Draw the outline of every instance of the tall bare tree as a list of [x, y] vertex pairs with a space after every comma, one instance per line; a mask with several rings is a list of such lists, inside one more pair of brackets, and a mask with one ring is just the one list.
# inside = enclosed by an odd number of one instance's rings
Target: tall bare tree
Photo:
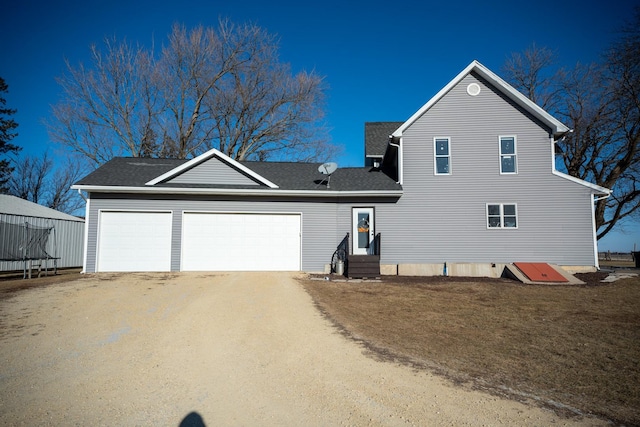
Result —
[[[9, 117], [16, 113], [15, 109], [6, 108], [6, 101], [3, 94], [8, 92], [8, 86], [3, 78], [0, 76], [0, 155], [13, 154], [17, 154], [22, 148], [10, 143], [11, 140], [17, 136], [15, 130], [18, 126], [17, 122]], [[0, 160], [0, 193], [4, 193], [8, 191], [7, 183], [13, 170], [10, 160], [5, 158]]]
[[8, 193], [15, 196], [53, 209], [72, 214], [84, 206], [84, 200], [74, 191], [70, 189], [71, 185], [81, 177], [85, 171], [78, 167], [78, 162], [70, 159], [54, 168], [54, 163], [46, 151], [41, 157], [33, 156], [25, 156], [16, 160], [16, 165], [8, 183]]
[[[596, 202], [595, 213], [598, 239], [604, 236], [620, 223], [640, 216], [640, 9], [636, 9], [635, 19], [625, 27], [619, 38], [603, 56], [603, 64], [577, 64], [574, 68], [552, 71], [554, 64], [548, 50], [534, 46], [521, 55], [515, 54], [506, 64], [504, 71], [515, 87], [565, 122], [573, 131], [556, 143], [560, 151], [560, 165], [568, 174], [614, 190], [610, 198], [601, 198]], [[523, 61], [513, 61], [518, 57]]]
[[511, 84], [531, 100], [547, 111], [553, 109], [557, 106], [559, 93], [558, 80], [558, 71], [553, 71], [553, 67], [557, 60], [557, 54], [553, 51], [545, 47], [539, 47], [535, 43], [523, 52], [516, 52], [511, 54], [507, 59], [502, 69], [509, 78]]
[[103, 50], [91, 46], [91, 66], [68, 66], [68, 72], [58, 80], [65, 92], [62, 101], [53, 108], [54, 119], [49, 125], [51, 138], [87, 158], [95, 167], [115, 156], [135, 156], [190, 158], [214, 147], [237, 159], [325, 159], [333, 153], [323, 122], [323, 78], [313, 73], [301, 72], [294, 75], [289, 66], [279, 62], [277, 37], [252, 24], [236, 25], [222, 19], [216, 29], [199, 27], [189, 31], [183, 26], [175, 25], [162, 49], [146, 48], [111, 39], [106, 41]]

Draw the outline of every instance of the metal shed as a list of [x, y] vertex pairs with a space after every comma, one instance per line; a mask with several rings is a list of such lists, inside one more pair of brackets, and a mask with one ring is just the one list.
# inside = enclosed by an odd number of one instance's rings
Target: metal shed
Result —
[[51, 229], [47, 237], [43, 242], [43, 248], [50, 257], [50, 260], [33, 260], [33, 265], [40, 265], [43, 269], [47, 268], [52, 269], [55, 265], [59, 268], [81, 267], [83, 263], [84, 239], [84, 219], [70, 215], [9, 195], [0, 195], [0, 249], [0, 253], [5, 254], [0, 262], [0, 271], [17, 271], [25, 269], [25, 262], [21, 260], [8, 260], [22, 257], [16, 254], [16, 248], [22, 251], [27, 234], [31, 230], [38, 230]]

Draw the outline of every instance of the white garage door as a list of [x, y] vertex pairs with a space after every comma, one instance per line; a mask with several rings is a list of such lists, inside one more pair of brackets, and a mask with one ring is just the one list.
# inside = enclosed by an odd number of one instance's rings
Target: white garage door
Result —
[[206, 213], [185, 213], [183, 219], [182, 270], [187, 271], [300, 271], [300, 214], [238, 214]]
[[171, 213], [163, 212], [100, 212], [97, 271], [103, 272], [118, 271], [170, 271], [171, 253]]

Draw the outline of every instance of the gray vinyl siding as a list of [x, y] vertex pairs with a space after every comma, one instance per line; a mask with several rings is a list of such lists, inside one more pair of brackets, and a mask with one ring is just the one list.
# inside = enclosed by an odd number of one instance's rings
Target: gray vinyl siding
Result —
[[[480, 78], [472, 74], [465, 78], [404, 132], [402, 140], [404, 194], [394, 209], [395, 222], [386, 225], [383, 263], [500, 262], [526, 261], [558, 263], [564, 265], [595, 265], [591, 208], [591, 189], [553, 174], [549, 131], [529, 115], [509, 101]], [[486, 203], [517, 203], [519, 229], [486, 229]], [[517, 157], [518, 173], [514, 175], [500, 175], [499, 135], [515, 135], [517, 139]], [[434, 175], [433, 137], [450, 137], [451, 175]], [[477, 82], [483, 88], [477, 97], [467, 95], [466, 88], [470, 82]]]
[[258, 183], [241, 172], [232, 167], [228, 164], [223, 162], [217, 157], [212, 157], [172, 179], [166, 182], [177, 184], [221, 184], [244, 185], [259, 185]]
[[171, 267], [172, 271], [179, 271], [181, 264], [182, 216], [185, 211], [250, 213], [248, 212], [273, 213], [301, 213], [302, 234], [301, 239], [301, 270], [306, 271], [322, 271], [325, 265], [331, 261], [331, 256], [340, 241], [349, 229], [337, 230], [337, 221], [338, 204], [333, 200], [329, 203], [312, 200], [304, 200], [292, 201], [272, 199], [267, 200], [258, 198], [250, 199], [229, 198], [214, 200], [210, 197], [184, 196], [180, 200], [170, 197], [152, 197], [125, 195], [92, 193], [90, 201], [87, 259], [86, 272], [96, 272], [96, 250], [98, 231], [99, 210], [169, 211], [173, 212]]
[[[50, 234], [47, 244], [46, 251], [52, 256], [58, 258], [57, 263], [57, 268], [81, 267], [83, 263], [84, 229], [84, 221], [75, 221], [6, 214], [0, 214], [0, 220], [12, 224], [22, 225], [26, 222], [31, 226], [42, 228], [54, 227], [54, 231]], [[0, 271], [10, 271], [23, 270], [25, 264], [20, 261], [0, 261]], [[0, 236], [0, 241], [7, 244], [17, 236]], [[46, 267], [53, 268], [54, 263], [51, 259]], [[33, 266], [38, 265], [39, 261], [34, 261]], [[45, 268], [45, 263], [42, 261], [42, 268]]]
[[181, 270], [181, 249], [183, 213], [195, 211], [203, 212], [268, 213], [288, 213], [301, 214], [301, 271], [322, 272], [325, 264], [329, 264], [334, 251], [347, 233], [352, 233], [351, 214], [353, 207], [373, 207], [376, 215], [381, 215], [375, 222], [381, 226], [377, 231], [383, 233], [386, 228], [383, 224], [389, 224], [393, 219], [393, 206], [397, 199], [377, 198], [366, 202], [355, 199], [309, 199], [289, 200], [285, 198], [219, 198], [192, 196], [184, 196], [179, 200], [169, 196], [136, 196], [124, 194], [111, 194], [91, 193], [88, 234], [87, 261], [86, 272], [91, 273], [96, 271], [98, 224], [99, 210], [171, 211], [173, 215], [172, 226], [171, 271]]

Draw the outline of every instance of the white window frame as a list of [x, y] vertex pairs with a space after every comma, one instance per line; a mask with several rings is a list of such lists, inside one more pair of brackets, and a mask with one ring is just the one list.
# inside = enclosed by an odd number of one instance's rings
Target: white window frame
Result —
[[[501, 135], [498, 137], [499, 153], [499, 169], [501, 175], [513, 175], [518, 174], [518, 163], [517, 158], [518, 160], [517, 149], [517, 135]], [[508, 156], [514, 156], [514, 163], [515, 171], [511, 172], [503, 172], [502, 162], [503, 158]], [[514, 146], [514, 152], [505, 154], [502, 153], [502, 140], [506, 138], [512, 138]]]
[[[451, 137], [433, 137], [434, 161], [434, 175], [452, 175], [451, 154]], [[441, 140], [447, 140], [448, 155], [437, 155], [437, 141]], [[444, 173], [438, 172], [437, 159], [440, 158], [447, 158], [448, 162], [448, 172]]]
[[[486, 222], [485, 222], [487, 229], [494, 230], [514, 230], [519, 228], [518, 210], [517, 203], [486, 203], [485, 213], [486, 215]], [[490, 219], [489, 210], [489, 206], [499, 206], [500, 210], [499, 217], [500, 221], [500, 225], [495, 227], [490, 226], [489, 217]], [[504, 207], [507, 206], [513, 206], [515, 210], [515, 215], [506, 215], [509, 217], [515, 216], [516, 226], [512, 227], [505, 226], [505, 218]], [[496, 217], [496, 215], [491, 215], [491, 217]]]

